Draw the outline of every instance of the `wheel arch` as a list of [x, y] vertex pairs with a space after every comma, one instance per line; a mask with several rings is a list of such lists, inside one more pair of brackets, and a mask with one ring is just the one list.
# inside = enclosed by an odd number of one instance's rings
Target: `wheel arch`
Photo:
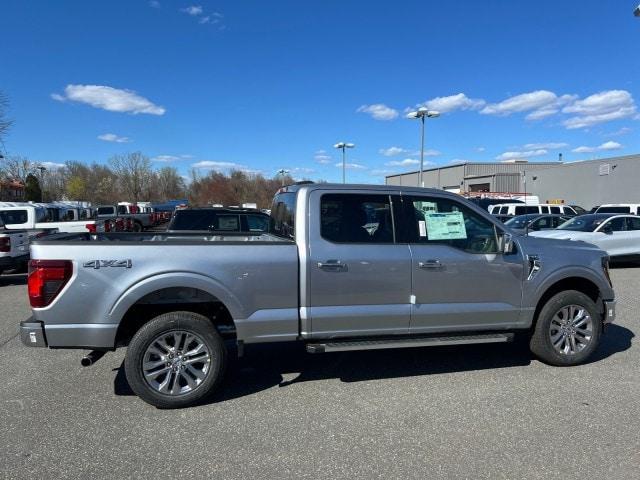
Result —
[[189, 311], [206, 315], [225, 337], [235, 337], [235, 318], [242, 318], [242, 309], [236, 298], [223, 286], [209, 277], [190, 273], [175, 273], [163, 274], [148, 278], [128, 288], [116, 301], [109, 313], [111, 323], [118, 324], [115, 342], [115, 346], [126, 344], [133, 334], [150, 319], [160, 314], [172, 311]]

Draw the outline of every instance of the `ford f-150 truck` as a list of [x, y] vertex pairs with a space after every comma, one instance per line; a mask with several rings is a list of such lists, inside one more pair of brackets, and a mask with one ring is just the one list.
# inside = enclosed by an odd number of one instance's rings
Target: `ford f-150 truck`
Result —
[[516, 236], [487, 212], [458, 196], [444, 191], [410, 187], [303, 184], [283, 187], [273, 199], [270, 233], [218, 235], [202, 233], [61, 234], [32, 243], [28, 291], [34, 316], [21, 323], [21, 340], [28, 346], [93, 350], [82, 362], [87, 366], [104, 352], [126, 345], [125, 373], [132, 390], [145, 401], [159, 407], [184, 407], [201, 401], [219, 387], [230, 346], [236, 345], [240, 354], [247, 345], [264, 342], [304, 342], [310, 353], [370, 349], [500, 342], [510, 341], [517, 332], [528, 335], [532, 352], [547, 364], [568, 366], [584, 362], [597, 348], [605, 325], [615, 319], [615, 303], [606, 253], [589, 244]]

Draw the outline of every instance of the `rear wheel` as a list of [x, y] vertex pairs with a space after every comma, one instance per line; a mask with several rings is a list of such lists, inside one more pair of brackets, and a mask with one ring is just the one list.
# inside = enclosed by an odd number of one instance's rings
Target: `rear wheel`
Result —
[[204, 316], [190, 312], [171, 312], [157, 317], [146, 324], [135, 334], [128, 347], [125, 362], [125, 374], [132, 389], [143, 401], [160, 408], [177, 408], [190, 406], [198, 403], [212, 394], [221, 381], [225, 370], [227, 353], [222, 339], [210, 321]]
[[540, 312], [530, 343], [531, 350], [538, 358], [547, 363], [559, 366], [569, 366], [583, 363], [596, 349], [599, 343], [602, 330], [602, 321], [595, 303], [586, 295], [580, 292], [571, 290], [558, 293], [549, 299]]
[[134, 222], [133, 229], [134, 232], [142, 232], [143, 228], [141, 224], [138, 222]]

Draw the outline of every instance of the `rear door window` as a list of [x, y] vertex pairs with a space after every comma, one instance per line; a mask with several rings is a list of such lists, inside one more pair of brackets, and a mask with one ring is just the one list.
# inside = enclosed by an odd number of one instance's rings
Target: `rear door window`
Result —
[[252, 214], [246, 216], [249, 231], [254, 232], [264, 232], [268, 231], [269, 227], [269, 217], [264, 215], [250, 215]]
[[550, 213], [553, 214], [558, 214], [562, 213], [561, 210], [562, 209], [558, 206], [551, 206], [550, 209]]
[[388, 195], [331, 194], [326, 194], [321, 197], [320, 213], [321, 229], [321, 236], [326, 240], [337, 243], [394, 243], [395, 237], [390, 200]]
[[27, 210], [9, 210], [0, 212], [0, 217], [5, 225], [15, 225], [27, 223], [28, 219], [28, 214]]

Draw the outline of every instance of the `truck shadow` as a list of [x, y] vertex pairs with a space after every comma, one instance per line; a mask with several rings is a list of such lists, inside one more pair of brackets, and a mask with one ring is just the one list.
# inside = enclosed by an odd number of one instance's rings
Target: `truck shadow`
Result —
[[[217, 403], [253, 394], [277, 386], [284, 388], [295, 383], [339, 378], [342, 382], [354, 382], [461, 372], [479, 370], [508, 368], [529, 365], [533, 358], [529, 351], [527, 339], [517, 337], [513, 343], [500, 345], [475, 345], [448, 347], [414, 348], [391, 350], [358, 351], [326, 354], [307, 354], [302, 344], [272, 344], [256, 345], [247, 349], [244, 357], [230, 362], [225, 381], [220, 391], [206, 403]], [[597, 362], [630, 348], [634, 335], [631, 330], [617, 325], [610, 325], [597, 352], [588, 363]], [[114, 380], [114, 391], [116, 395], [134, 395], [125, 378], [124, 365], [120, 365]]]
[[0, 275], [0, 287], [8, 286], [21, 285], [27, 285], [27, 273], [24, 274], [4, 274]]

